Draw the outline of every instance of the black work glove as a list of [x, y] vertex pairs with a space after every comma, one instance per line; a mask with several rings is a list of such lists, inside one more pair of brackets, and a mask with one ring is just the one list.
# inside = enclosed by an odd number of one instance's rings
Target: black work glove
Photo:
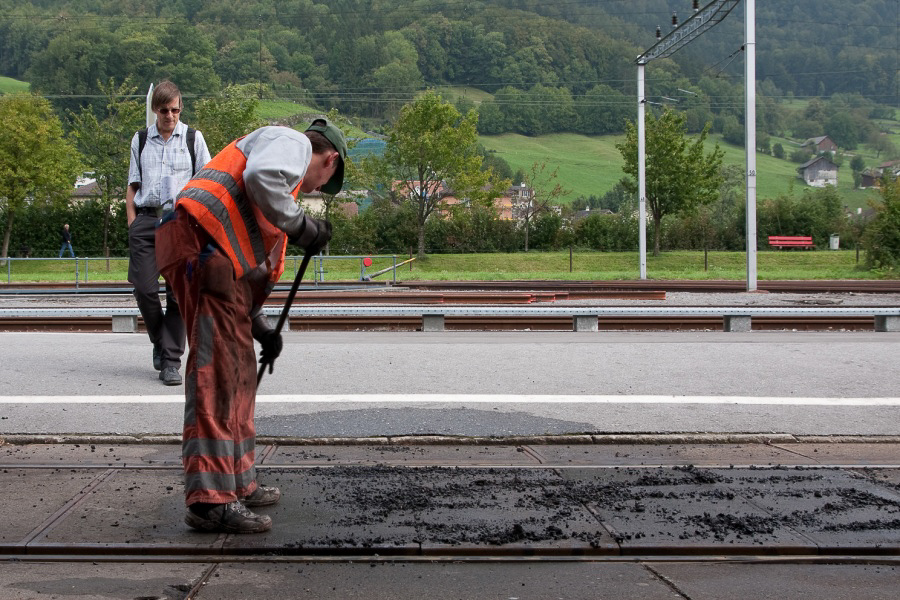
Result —
[[297, 234], [290, 237], [291, 243], [298, 245], [311, 255], [317, 254], [325, 247], [332, 236], [332, 226], [329, 221], [312, 218], [307, 216], [304, 220], [303, 224]]
[[282, 335], [274, 330], [268, 330], [260, 335], [258, 339], [262, 347], [259, 362], [263, 366], [268, 365], [268, 371], [270, 375], [273, 371], [274, 361], [281, 353], [283, 346]]

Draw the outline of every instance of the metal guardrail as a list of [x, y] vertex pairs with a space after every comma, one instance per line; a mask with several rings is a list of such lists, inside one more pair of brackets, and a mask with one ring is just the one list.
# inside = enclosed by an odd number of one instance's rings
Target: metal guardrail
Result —
[[77, 289], [79, 283], [85, 283], [89, 282], [90, 266], [91, 262], [110, 262], [121, 261], [125, 263], [126, 270], [128, 258], [124, 257], [77, 257], [73, 258], [33, 257], [24, 258], [14, 257], [9, 257], [4, 259], [6, 267], [7, 284], [11, 284], [13, 275], [13, 263], [41, 262], [73, 263], [72, 280]]
[[[445, 317], [489, 317], [493, 316], [572, 317], [574, 331], [597, 331], [599, 317], [722, 317], [725, 331], [750, 331], [752, 317], [874, 317], [876, 332], [900, 332], [900, 307], [758, 307], [736, 306], [658, 307], [634, 306], [583, 306], [553, 307], [529, 305], [505, 306], [481, 306], [477, 305], [455, 306], [429, 305], [422, 306], [316, 305], [300, 305], [291, 307], [288, 315], [297, 317], [310, 316], [417, 316], [423, 318], [423, 331], [443, 331]], [[113, 331], [132, 332], [136, 330], [139, 312], [136, 307], [111, 308], [107, 307], [72, 307], [68, 308], [14, 308], [0, 309], [0, 318], [101, 317], [110, 316], [113, 320]], [[268, 317], [277, 317], [283, 308], [275, 306], [262, 309]]]
[[[324, 283], [327, 270], [325, 266], [326, 262], [345, 261], [353, 261], [359, 263], [360, 281], [388, 272], [393, 270], [393, 283], [397, 281], [396, 272], [398, 267], [410, 261], [398, 262], [398, 255], [365, 255], [353, 256], [320, 255], [313, 257], [313, 284]], [[47, 257], [29, 258], [7, 257], [6, 264], [7, 284], [11, 284], [13, 276], [13, 263], [44, 262], [73, 263], [72, 280], [77, 290], [80, 283], [88, 283], [91, 271], [91, 263], [124, 262], [127, 271], [128, 257], [74, 257], [61, 258]], [[390, 265], [374, 273], [366, 273], [367, 266], [365, 264], [366, 259], [390, 261]], [[286, 256], [286, 267], [290, 265], [295, 276], [301, 256]]]

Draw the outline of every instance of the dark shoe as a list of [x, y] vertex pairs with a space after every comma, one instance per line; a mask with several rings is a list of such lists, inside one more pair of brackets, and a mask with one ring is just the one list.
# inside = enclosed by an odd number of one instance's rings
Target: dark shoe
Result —
[[182, 379], [176, 367], [166, 367], [160, 371], [159, 378], [165, 385], [169, 386], [182, 385]]
[[274, 505], [279, 501], [281, 494], [279, 487], [258, 485], [256, 490], [251, 494], [241, 499], [241, 502], [248, 507], [261, 507]]
[[159, 344], [153, 344], [153, 365], [154, 369], [158, 371], [162, 370], [161, 347]]
[[200, 505], [193, 505], [189, 507], [185, 517], [185, 522], [188, 526], [201, 531], [239, 534], [256, 533], [262, 533], [270, 530], [272, 526], [271, 517], [264, 515], [257, 515], [246, 508], [241, 502], [236, 501], [228, 504]]

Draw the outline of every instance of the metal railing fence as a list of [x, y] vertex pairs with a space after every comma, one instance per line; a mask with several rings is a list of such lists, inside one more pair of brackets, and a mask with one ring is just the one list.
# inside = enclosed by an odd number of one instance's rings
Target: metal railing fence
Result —
[[[12, 284], [18, 271], [19, 281], [62, 282], [72, 282], [76, 288], [82, 283], [88, 283], [93, 275], [95, 281], [119, 282], [127, 281], [128, 257], [75, 257], [55, 258], [51, 257], [29, 258], [10, 257], [5, 260], [7, 284]], [[359, 281], [392, 271], [392, 282], [397, 283], [397, 267], [408, 262], [398, 263], [398, 255], [332, 256], [318, 255], [313, 258], [313, 274], [312, 283], [317, 284], [325, 282], [327, 273], [356, 273], [355, 265], [348, 269], [334, 266], [349, 262], [358, 264]], [[295, 277], [302, 256], [287, 256], [286, 261], [286, 272], [290, 269]], [[34, 268], [28, 269], [29, 264], [36, 265], [44, 262], [40, 269]], [[367, 274], [367, 269], [374, 270]]]

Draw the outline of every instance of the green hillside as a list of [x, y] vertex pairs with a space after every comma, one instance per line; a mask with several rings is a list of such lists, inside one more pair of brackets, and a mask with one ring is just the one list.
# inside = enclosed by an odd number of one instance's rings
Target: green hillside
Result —
[[592, 137], [575, 134], [552, 134], [536, 137], [531, 137], [515, 134], [505, 134], [496, 136], [479, 136], [479, 140], [487, 150], [494, 153], [508, 162], [513, 171], [522, 170], [527, 173], [535, 162], [546, 162], [548, 170], [558, 167], [558, 180], [569, 193], [563, 197], [564, 202], [569, 202], [581, 195], [602, 195], [611, 188], [623, 177], [621, 155], [615, 147], [625, 136], [606, 136]]
[[9, 77], [0, 76], [0, 94], [7, 94], [19, 92], [28, 92], [30, 88], [30, 84], [26, 82], [17, 80]]
[[[546, 162], [548, 169], [559, 168], [559, 181], [568, 192], [562, 199], [567, 204], [579, 196], [603, 195], [623, 177], [621, 156], [615, 145], [623, 140], [623, 135], [597, 136], [563, 133], [532, 137], [516, 134], [478, 137], [486, 150], [494, 153], [508, 162], [513, 171], [522, 170], [527, 172], [535, 162]], [[797, 163], [757, 153], [757, 199], [763, 199], [785, 194], [799, 194], [806, 187], [796, 174]], [[871, 200], [877, 200], [879, 194], [875, 190], [854, 190], [848, 155], [839, 173], [838, 189], [846, 205], [852, 209], [865, 208]], [[314, 107], [288, 100], [261, 100], [257, 116], [268, 121], [285, 119], [297, 115], [306, 115], [319, 113]], [[743, 168], [745, 163], [744, 148], [725, 143], [721, 135], [711, 134], [705, 144], [709, 152], [717, 142], [725, 154], [724, 163]], [[463, 97], [477, 104], [493, 96], [473, 88], [460, 86], [439, 88], [441, 93], [449, 102]], [[0, 93], [27, 92], [31, 86], [27, 82], [0, 76]], [[867, 166], [875, 166], [885, 159], [876, 156], [864, 145], [857, 151], [865, 158]], [[879, 124], [894, 139], [900, 142], [896, 121], [884, 121]], [[788, 153], [797, 146], [791, 140], [772, 137], [772, 143], [781, 142]], [[354, 127], [350, 134], [356, 137], [365, 137], [366, 133]]]
[[[535, 137], [530, 137], [514, 134], [495, 136], [480, 136], [479, 140], [487, 150], [506, 160], [514, 171], [521, 169], [527, 172], [533, 163], [546, 161], [549, 168], [559, 167], [559, 180], [569, 192], [562, 200], [570, 202], [579, 196], [603, 195], [623, 177], [621, 155], [615, 147], [625, 136], [588, 136], [573, 134], [553, 134]], [[757, 199], [763, 199], [791, 193], [800, 194], [806, 186], [797, 176], [797, 164], [768, 155], [757, 153]], [[852, 208], [867, 206], [868, 200], [878, 198], [874, 190], [855, 190], [849, 166], [845, 165], [839, 172], [839, 191], [846, 205]], [[707, 141], [707, 151], [711, 151], [716, 142], [725, 153], [724, 163], [745, 168], [745, 149], [723, 142], [721, 135], [711, 135]]]

